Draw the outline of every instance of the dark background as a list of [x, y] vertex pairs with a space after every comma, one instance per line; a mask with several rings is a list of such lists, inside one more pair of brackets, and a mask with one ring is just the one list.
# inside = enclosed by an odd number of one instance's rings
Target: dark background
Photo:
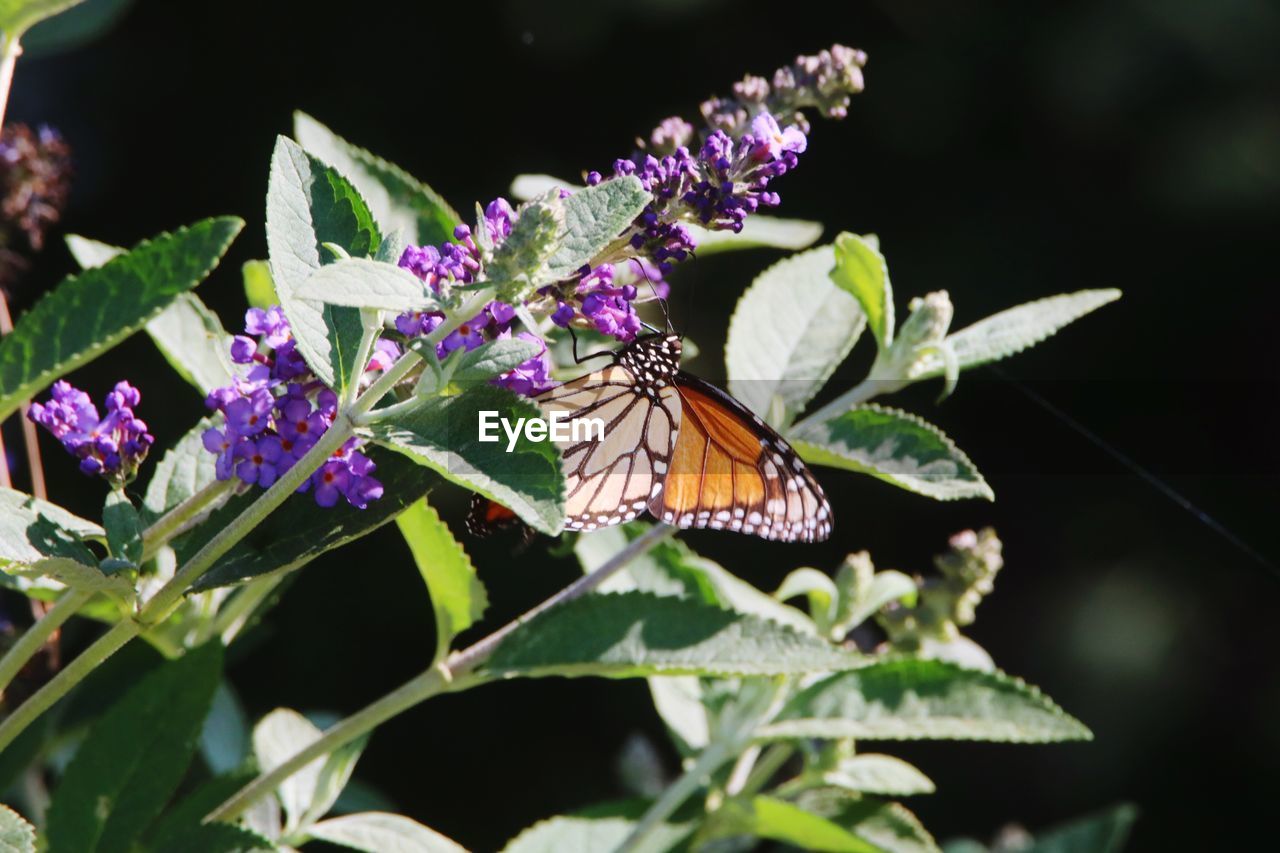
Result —
[[[122, 245], [210, 214], [237, 213], [250, 224], [201, 295], [233, 326], [244, 308], [238, 266], [265, 253], [262, 219], [269, 150], [298, 107], [427, 181], [462, 211], [503, 192], [520, 171], [575, 177], [629, 152], [632, 139], [671, 113], [694, 117], [699, 99], [838, 40], [868, 51], [867, 86], [841, 124], [816, 119], [802, 166], [778, 182], [785, 215], [881, 236], [899, 301], [944, 287], [957, 305], [956, 328], [1016, 302], [1086, 287], [1121, 286], [1126, 297], [1006, 365], [1007, 371], [1274, 560], [1277, 497], [1275, 215], [1280, 195], [1280, 10], [1260, 0], [1101, 0], [1071, 4], [856, 3], [828, 13], [796, 4], [724, 2], [422, 4], [414, 11], [375, 4], [90, 2], [118, 18], [79, 46], [33, 46], [18, 66], [10, 119], [58, 126], [75, 149], [78, 174], [66, 229]], [[998, 501], [939, 504], [856, 474], [821, 473], [836, 509], [837, 537], [821, 546], [786, 546], [724, 534], [688, 533], [687, 542], [766, 590], [799, 564], [833, 569], [847, 551], [869, 549], [879, 566], [922, 572], [955, 530], [994, 524], [1005, 541], [1006, 567], [971, 632], [1003, 668], [1040, 686], [1096, 732], [1094, 743], [1048, 746], [973, 744], [885, 745], [929, 773], [940, 792], [908, 802], [937, 836], [988, 835], [1009, 820], [1037, 828], [1125, 799], [1142, 807], [1132, 850], [1239, 848], [1271, 814], [1280, 694], [1275, 661], [1277, 574], [990, 371], [973, 372], [940, 408], [931, 386], [892, 400], [941, 424], [989, 478]], [[665, 744], [642, 681], [552, 680], [500, 684], [427, 703], [378, 730], [357, 771], [406, 813], [478, 849], [490, 849], [537, 819], [623, 794], [613, 766], [623, 740], [637, 731]], [[425, 591], [394, 528], [308, 566], [270, 618], [269, 632], [231, 668], [232, 679], [255, 718], [278, 705], [348, 713], [414, 674], [430, 659], [434, 633]], [[780, 253], [755, 251], [691, 262], [675, 274], [677, 321], [705, 350], [692, 370], [716, 378], [729, 312], [741, 289]], [[77, 377], [97, 397], [124, 374], [144, 389], [143, 413], [163, 443], [178, 437], [203, 410], [141, 337]], [[525, 609], [575, 576], [576, 565], [537, 546], [513, 559], [503, 541], [468, 545], [493, 598], [486, 629]], [[52, 496], [89, 515], [102, 497], [49, 449]], [[47, 286], [73, 267], [56, 240], [30, 278]], [[462, 515], [462, 493], [443, 487], [435, 499], [452, 522]], [[866, 341], [831, 391], [846, 387], [870, 361]]]

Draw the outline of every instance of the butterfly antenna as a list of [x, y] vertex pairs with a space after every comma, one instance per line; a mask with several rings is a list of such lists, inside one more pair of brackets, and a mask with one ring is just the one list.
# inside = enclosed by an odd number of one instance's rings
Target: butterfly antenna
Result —
[[[646, 267], [642, 261], [638, 258], [633, 257], [631, 260], [638, 268], [653, 292], [655, 299], [658, 303], [663, 314], [666, 327], [666, 333], [672, 333], [674, 329], [671, 319], [667, 300], [661, 296], [658, 292], [655, 284], [649, 275]], [[643, 324], [657, 333], [658, 330], [647, 324]]]
[[584, 356], [579, 356], [578, 351], [578, 341], [572, 325], [566, 327], [570, 335], [572, 343], [572, 353], [575, 363], [579, 365], [590, 359], [605, 356], [612, 356], [613, 352], [605, 351], [590, 353]]
[[1263, 554], [1216, 519], [1204, 511], [1158, 476], [1039, 394], [996, 365], [987, 365], [990, 370], [1012, 385], [1030, 400], [1065, 424], [1175, 504], [1180, 507], [1280, 580], [1280, 568]]

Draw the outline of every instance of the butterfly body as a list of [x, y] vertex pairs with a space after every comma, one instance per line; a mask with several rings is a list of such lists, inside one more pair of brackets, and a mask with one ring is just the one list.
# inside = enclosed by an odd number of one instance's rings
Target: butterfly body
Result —
[[831, 531], [831, 510], [819, 484], [787, 442], [750, 410], [720, 389], [679, 369], [680, 339], [673, 335], [652, 335], [637, 339], [617, 353], [609, 366], [559, 386], [534, 399], [546, 413], [565, 412], [572, 418], [595, 417], [605, 422], [604, 439], [560, 442], [566, 473], [566, 529], [586, 532], [632, 520], [647, 510], [654, 518], [684, 528], [725, 529], [783, 541], [822, 541]]

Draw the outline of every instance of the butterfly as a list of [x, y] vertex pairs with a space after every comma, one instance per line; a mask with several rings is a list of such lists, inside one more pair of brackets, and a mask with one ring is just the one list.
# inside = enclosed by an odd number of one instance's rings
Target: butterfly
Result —
[[[773, 540], [811, 542], [827, 539], [833, 526], [830, 506], [819, 483], [788, 443], [749, 409], [720, 389], [680, 369], [681, 341], [675, 334], [641, 336], [616, 353], [610, 365], [558, 386], [534, 398], [546, 417], [561, 411], [570, 419], [593, 418], [604, 421], [604, 438], [559, 442], [566, 473], [566, 529], [587, 532], [632, 520], [646, 511], [658, 520], [680, 527], [732, 530]], [[477, 496], [468, 519], [469, 530], [484, 532], [513, 521], [511, 512]]]

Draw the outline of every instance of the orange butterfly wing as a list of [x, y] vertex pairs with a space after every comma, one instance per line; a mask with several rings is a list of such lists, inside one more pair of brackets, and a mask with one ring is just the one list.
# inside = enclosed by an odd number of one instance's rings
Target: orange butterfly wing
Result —
[[825, 540], [831, 532], [831, 510], [819, 483], [785, 440], [743, 405], [720, 390], [689, 374], [679, 373], [675, 383], [680, 395], [682, 423], [661, 492], [651, 499], [648, 510], [657, 518], [676, 526], [733, 530], [775, 540], [808, 542]]

